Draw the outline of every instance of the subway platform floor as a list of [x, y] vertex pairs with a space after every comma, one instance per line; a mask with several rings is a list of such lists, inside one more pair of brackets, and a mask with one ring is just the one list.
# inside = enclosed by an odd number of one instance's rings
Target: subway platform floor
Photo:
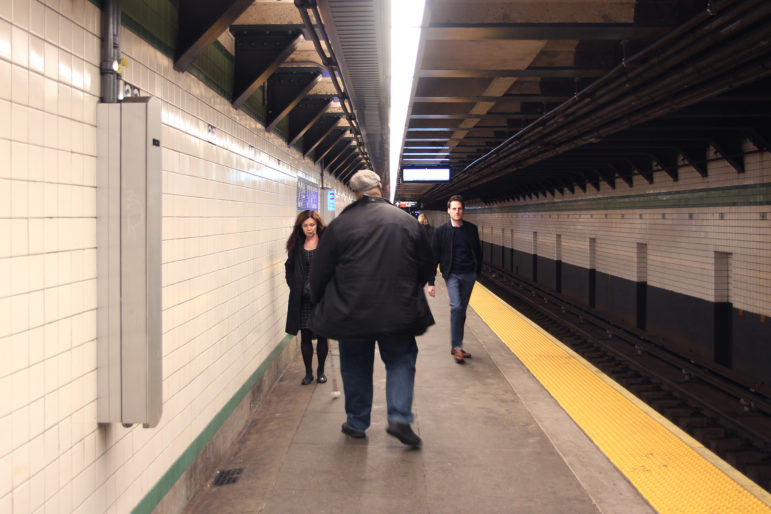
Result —
[[276, 383], [217, 469], [223, 471], [241, 469], [237, 482], [216, 486], [211, 481], [192, 498], [185, 511], [197, 513], [299, 512], [388, 513], [514, 512], [521, 513], [649, 513], [652, 508], [473, 310], [468, 310], [464, 348], [474, 356], [463, 364], [456, 364], [449, 352], [449, 304], [443, 281], [437, 278], [437, 297], [428, 299], [437, 324], [419, 338], [413, 428], [423, 440], [422, 449], [410, 449], [386, 433], [385, 368], [376, 353], [372, 423], [364, 440], [350, 439], [339, 430], [345, 419], [343, 398], [333, 398], [333, 378], [341, 389], [337, 343], [331, 340], [326, 372], [328, 383], [300, 386], [304, 371], [299, 355]]

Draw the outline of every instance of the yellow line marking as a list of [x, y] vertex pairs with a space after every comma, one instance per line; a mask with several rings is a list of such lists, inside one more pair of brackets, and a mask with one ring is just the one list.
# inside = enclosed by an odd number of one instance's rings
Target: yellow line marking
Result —
[[477, 283], [473, 291], [470, 305], [543, 385], [572, 418], [657, 511], [665, 513], [771, 513], [771, 496], [765, 491], [625, 390], [585, 360]]

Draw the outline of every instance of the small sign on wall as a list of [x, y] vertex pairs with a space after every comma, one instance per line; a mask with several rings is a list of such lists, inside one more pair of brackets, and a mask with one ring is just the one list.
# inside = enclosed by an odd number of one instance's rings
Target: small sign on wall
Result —
[[336, 195], [335, 190], [329, 189], [331, 190], [327, 190], [326, 198], [327, 204], [327, 212], [335, 212], [336, 208]]
[[304, 179], [298, 177], [297, 186], [297, 211], [308, 210], [318, 211], [319, 205], [319, 190], [317, 185]]

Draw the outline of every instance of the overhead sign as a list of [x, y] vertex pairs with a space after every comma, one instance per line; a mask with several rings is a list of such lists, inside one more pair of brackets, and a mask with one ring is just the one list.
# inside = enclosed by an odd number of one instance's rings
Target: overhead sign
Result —
[[402, 169], [402, 178], [403, 182], [446, 182], [450, 180], [450, 168], [405, 168]]

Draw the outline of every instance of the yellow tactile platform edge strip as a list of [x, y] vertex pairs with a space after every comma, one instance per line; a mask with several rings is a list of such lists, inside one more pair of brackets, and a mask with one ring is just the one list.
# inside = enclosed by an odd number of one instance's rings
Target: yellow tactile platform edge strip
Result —
[[572, 418], [659, 513], [771, 513], [771, 495], [716, 456], [694, 439], [657, 413], [586, 361], [478, 283], [473, 290], [470, 304], [477, 313], [543, 385]]

